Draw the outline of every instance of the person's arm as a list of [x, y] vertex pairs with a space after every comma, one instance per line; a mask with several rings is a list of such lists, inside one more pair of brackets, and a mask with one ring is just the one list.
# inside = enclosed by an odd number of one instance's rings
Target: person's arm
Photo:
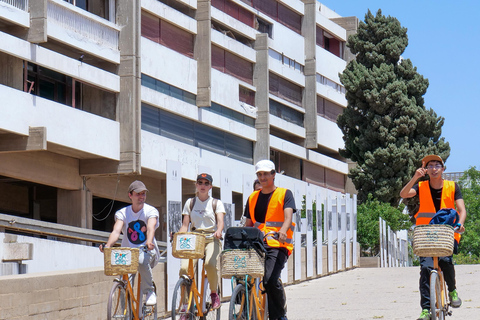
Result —
[[399, 195], [403, 198], [410, 198], [414, 197], [417, 193], [415, 189], [413, 189], [414, 184], [416, 183], [418, 179], [426, 175], [427, 169], [425, 169], [425, 164], [426, 163], [422, 162], [422, 167], [416, 170], [415, 174], [414, 175], [410, 181], [403, 187]]
[[456, 208], [459, 215], [459, 222], [461, 225], [460, 229], [458, 230], [461, 234], [462, 233], [465, 231], [464, 225], [467, 215], [465, 206], [464, 201], [463, 199], [457, 199], [456, 201], [455, 199]]
[[147, 221], [147, 236], [146, 245], [148, 249], [149, 250], [155, 249], [154, 248], [155, 246], [154, 245], [155, 237], [154, 239], [157, 221], [157, 217], [153, 216], [155, 217], [150, 217]]
[[188, 231], [188, 227], [190, 223], [190, 216], [188, 215], [183, 215], [183, 220], [182, 225], [178, 232], [186, 232]]
[[293, 209], [291, 208], [285, 208], [284, 211], [284, 220], [283, 224], [278, 233], [279, 235], [279, 240], [282, 244], [286, 241], [287, 237], [287, 233], [288, 229], [290, 229], [292, 225]]
[[[114, 223], [113, 231], [112, 231], [106, 244], [105, 247], [112, 247], [116, 242], [119, 238], [122, 231], [123, 226], [124, 222], [123, 220], [116, 220], [115, 225]], [[100, 246], [99, 248], [102, 253], [103, 251], [103, 246]]]
[[223, 212], [218, 212], [217, 214], [216, 212], [217, 222], [217, 229], [214, 234], [214, 237], [218, 239], [219, 239], [222, 237], [222, 233], [224, 226], [224, 217], [225, 213]]
[[252, 227], [254, 226], [253, 222], [250, 218], [246, 218], [245, 227]]

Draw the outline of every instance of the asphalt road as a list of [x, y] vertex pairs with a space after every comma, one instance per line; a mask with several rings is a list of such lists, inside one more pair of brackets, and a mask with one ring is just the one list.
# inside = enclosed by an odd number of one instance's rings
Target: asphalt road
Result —
[[[286, 287], [288, 310], [288, 320], [351, 319], [416, 319], [421, 311], [418, 285], [419, 277], [419, 267], [410, 267], [406, 268], [359, 268]], [[457, 292], [463, 301], [463, 305], [457, 309], [453, 309], [453, 315], [447, 319], [480, 319], [480, 265], [456, 265]], [[221, 315], [222, 320], [228, 320], [228, 302], [222, 304]]]

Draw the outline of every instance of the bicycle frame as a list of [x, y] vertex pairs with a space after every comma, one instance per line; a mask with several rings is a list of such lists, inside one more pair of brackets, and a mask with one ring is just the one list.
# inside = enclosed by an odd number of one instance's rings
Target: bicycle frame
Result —
[[[247, 315], [247, 319], [250, 319], [250, 314], [251, 316], [253, 310], [255, 310], [257, 320], [266, 320], [266, 296], [263, 290], [263, 286], [259, 280], [247, 275], [244, 279], [240, 278], [236, 278], [237, 282], [243, 283], [245, 287], [245, 296], [247, 297], [246, 306], [248, 310]], [[242, 310], [239, 311], [242, 313]]]
[[200, 292], [199, 292], [195, 273], [193, 259], [189, 259], [188, 274], [187, 275], [191, 282], [191, 289], [189, 293], [187, 310], [191, 309], [193, 302], [197, 306], [198, 316], [203, 318], [204, 314], [203, 306], [204, 304], [204, 294], [205, 286], [204, 284], [206, 276], [205, 267], [205, 261], [202, 265], [202, 271], [201, 288]]
[[[449, 304], [447, 301], [447, 294], [446, 285], [443, 274], [438, 262], [438, 257], [433, 257], [433, 269], [430, 274], [436, 273], [438, 277], [440, 286], [440, 296], [441, 298], [438, 302], [437, 297], [430, 296], [431, 303], [435, 303], [438, 312], [443, 314], [443, 316], [450, 315], [452, 314], [449, 311]], [[435, 313], [434, 317], [437, 318], [437, 316]], [[437, 290], [437, 288], [434, 289]], [[442, 318], [444, 317], [439, 317]]]
[[122, 275], [122, 279], [126, 284], [126, 304], [130, 298], [131, 301], [133, 303], [131, 304], [132, 308], [133, 318], [132, 320], [140, 320], [139, 316], [140, 300], [140, 291], [141, 277], [139, 273], [138, 272], [138, 275], [137, 295], [135, 296], [133, 289], [132, 284], [130, 281], [129, 275], [127, 274]]

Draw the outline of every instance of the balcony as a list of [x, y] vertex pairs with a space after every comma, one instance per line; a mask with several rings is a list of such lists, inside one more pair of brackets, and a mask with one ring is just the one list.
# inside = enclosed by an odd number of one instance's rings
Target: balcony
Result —
[[119, 39], [120, 28], [114, 24], [104, 19], [61, 0], [48, 0], [47, 17], [48, 25], [47, 27], [48, 37], [56, 40], [66, 45], [74, 47], [84, 53], [89, 54], [116, 64], [120, 64]]
[[9, 24], [18, 25], [27, 28], [30, 26], [30, 19], [28, 11], [28, 0], [0, 0], [0, 25], [2, 25], [2, 22], [7, 22]]

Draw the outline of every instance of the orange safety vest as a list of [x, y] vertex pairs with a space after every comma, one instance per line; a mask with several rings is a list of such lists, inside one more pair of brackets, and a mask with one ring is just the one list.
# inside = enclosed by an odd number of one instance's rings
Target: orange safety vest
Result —
[[[272, 231], [277, 233], [281, 228], [284, 221], [284, 202], [287, 189], [277, 187], [274, 191], [270, 199], [265, 218], [265, 223], [260, 223], [255, 220], [255, 208], [259, 195], [260, 191], [254, 191], [249, 198], [249, 207], [250, 217], [254, 224], [254, 226], [258, 228], [265, 234]], [[283, 247], [288, 250], [288, 256], [293, 252], [293, 235], [295, 223], [294, 222], [287, 231], [287, 238], [285, 243], [281, 243], [272, 236], [266, 236], [266, 243], [268, 247], [278, 248]]]
[[[435, 205], [434, 205], [429, 185], [429, 181], [423, 181], [419, 182], [418, 186], [420, 206], [418, 211], [415, 216], [416, 220], [416, 225], [422, 225], [429, 224], [430, 221], [436, 213]], [[445, 209], [450, 208], [455, 209], [455, 202], [454, 198], [455, 192], [455, 182], [453, 181], [444, 180], [443, 185], [441, 199], [441, 204], [440, 209]], [[455, 240], [460, 241], [461, 236], [459, 233], [455, 233]]]

